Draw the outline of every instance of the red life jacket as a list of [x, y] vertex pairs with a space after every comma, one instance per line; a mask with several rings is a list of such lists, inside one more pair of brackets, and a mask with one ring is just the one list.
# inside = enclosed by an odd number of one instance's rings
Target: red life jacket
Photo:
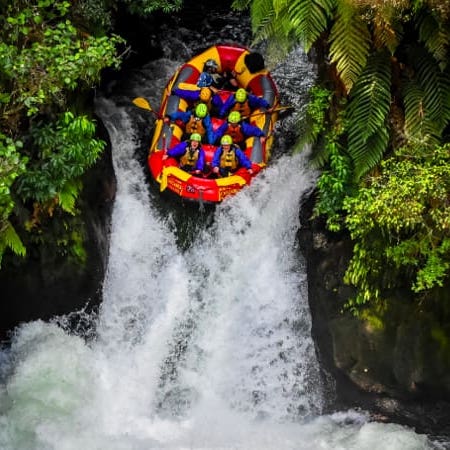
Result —
[[231, 111], [238, 111], [241, 115], [241, 117], [246, 117], [250, 116], [251, 112], [251, 109], [249, 105], [248, 100], [244, 101], [246, 102], [241, 103], [236, 101], [232, 108], [231, 107]]
[[186, 123], [185, 130], [187, 134], [198, 133], [203, 137], [205, 135], [206, 131], [206, 130], [203, 124], [203, 120], [197, 117], [193, 114], [190, 118], [188, 122]]
[[241, 129], [241, 125], [234, 126], [230, 126], [228, 123], [228, 127], [224, 134], [227, 134], [231, 136], [233, 140], [233, 142], [238, 144], [244, 141], [245, 137]]

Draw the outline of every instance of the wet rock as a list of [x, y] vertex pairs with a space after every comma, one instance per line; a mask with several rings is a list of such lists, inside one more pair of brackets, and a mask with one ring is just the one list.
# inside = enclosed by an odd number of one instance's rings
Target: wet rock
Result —
[[412, 426], [427, 433], [450, 433], [450, 426], [447, 418], [450, 413], [450, 392], [449, 363], [430, 331], [430, 317], [420, 315], [411, 302], [403, 301], [408, 296], [398, 296], [402, 301], [391, 301], [386, 323], [380, 324], [357, 318], [344, 308], [345, 302], [354, 295], [353, 289], [343, 284], [343, 276], [352, 252], [352, 244], [348, 235], [327, 232], [324, 223], [319, 219], [310, 219], [315, 196], [311, 196], [305, 203], [300, 218], [302, 227], [299, 233], [299, 242], [307, 263], [309, 300], [312, 318], [312, 332], [325, 377], [335, 382], [336, 402], [329, 405], [332, 410], [342, 408], [362, 408], [370, 411], [376, 421], [383, 418]]

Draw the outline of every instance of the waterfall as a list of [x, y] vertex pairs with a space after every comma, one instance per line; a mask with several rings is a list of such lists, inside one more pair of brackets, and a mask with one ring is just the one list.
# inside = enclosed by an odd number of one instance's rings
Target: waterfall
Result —
[[[117, 180], [117, 194], [113, 211], [109, 263], [103, 289], [103, 303], [95, 320], [96, 339], [84, 339], [54, 322], [35, 321], [17, 328], [10, 349], [1, 353], [0, 428], [0, 450], [49, 450], [258, 449], [420, 449], [433, 448], [427, 437], [400, 425], [373, 423], [364, 412], [346, 411], [328, 415], [323, 414], [324, 392], [311, 334], [305, 268], [296, 244], [301, 200], [314, 187], [315, 175], [307, 166], [307, 155], [283, 155], [282, 149], [269, 167], [238, 195], [227, 199], [212, 212], [161, 209], [159, 196], [151, 191], [137, 153], [139, 140], [133, 108], [116, 99], [98, 98], [97, 111], [109, 131]], [[192, 237], [183, 249], [176, 243], [179, 227], [193, 230]]]

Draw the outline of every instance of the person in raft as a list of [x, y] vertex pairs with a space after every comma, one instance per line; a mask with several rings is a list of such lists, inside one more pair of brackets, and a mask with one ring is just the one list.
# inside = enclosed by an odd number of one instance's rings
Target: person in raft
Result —
[[218, 141], [223, 135], [231, 135], [234, 144], [243, 145], [245, 141], [248, 137], [259, 137], [261, 143], [265, 143], [265, 134], [260, 128], [241, 120], [241, 114], [237, 111], [232, 111], [225, 122], [216, 129], [214, 142]]
[[172, 94], [176, 95], [181, 98], [187, 101], [191, 106], [195, 108], [198, 104], [203, 103], [207, 106], [209, 114], [212, 110], [219, 112], [223, 105], [223, 103], [220, 96], [213, 93], [209, 87], [203, 87], [199, 89], [194, 87], [194, 89], [176, 88], [172, 90]]
[[262, 108], [269, 109], [271, 106], [268, 101], [261, 97], [247, 93], [247, 91], [243, 88], [239, 88], [234, 94], [230, 95], [226, 101], [223, 104], [219, 111], [219, 117], [224, 117], [232, 111], [237, 111], [241, 114], [241, 118], [248, 118], [255, 109]]
[[200, 88], [205, 87], [209, 87], [214, 91], [218, 89], [214, 86], [218, 77], [217, 71], [218, 67], [217, 62], [213, 59], [208, 59], [205, 63], [203, 67], [203, 71], [201, 72], [199, 77], [197, 81], [197, 86]]
[[198, 176], [204, 171], [205, 165], [205, 153], [201, 145], [201, 135], [198, 133], [192, 133], [188, 141], [183, 141], [166, 151], [162, 158], [164, 162], [169, 157], [176, 158], [179, 162], [180, 169]]
[[214, 92], [223, 89], [230, 90], [234, 90], [238, 88], [238, 83], [236, 79], [236, 72], [232, 71], [228, 71], [221, 73], [217, 72], [219, 66], [217, 62], [213, 59], [208, 59], [203, 66], [203, 70], [200, 75], [197, 81], [197, 86], [201, 88], [204, 87], [208, 87]]
[[224, 177], [228, 176], [232, 174], [241, 167], [246, 168], [249, 174], [253, 174], [252, 163], [250, 160], [238, 146], [233, 143], [233, 138], [229, 135], [223, 135], [220, 141], [220, 145], [215, 152], [212, 161], [212, 170], [214, 174]]
[[215, 137], [211, 120], [207, 106], [203, 103], [199, 103], [194, 110], [184, 111], [177, 111], [164, 117], [164, 123], [168, 123], [171, 121], [181, 120], [185, 126], [185, 134], [189, 136], [193, 133], [197, 133], [206, 138], [206, 143], [214, 143]]

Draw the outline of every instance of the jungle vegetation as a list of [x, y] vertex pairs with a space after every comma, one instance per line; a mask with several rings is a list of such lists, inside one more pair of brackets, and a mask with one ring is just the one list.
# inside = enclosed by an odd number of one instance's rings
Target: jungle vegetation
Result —
[[[45, 231], [49, 228], [50, 239], [58, 243], [61, 252], [83, 258], [83, 237], [69, 224], [70, 218], [78, 215], [77, 201], [82, 188], [82, 178], [88, 168], [94, 164], [104, 150], [105, 142], [97, 138], [97, 125], [91, 116], [91, 108], [82, 101], [100, 80], [102, 68], [119, 66], [125, 46], [124, 39], [113, 34], [114, 18], [120, 6], [130, 12], [145, 15], [157, 10], [171, 11], [181, 6], [181, 0], [82, 0], [71, 2], [64, 0], [0, 0], [0, 265], [6, 250], [25, 257], [27, 246], [45, 244]], [[55, 237], [51, 225], [56, 216], [63, 234]]]
[[[312, 90], [306, 121], [307, 127], [299, 147], [308, 142], [315, 146], [314, 164], [321, 169], [315, 215], [325, 217], [330, 231], [348, 231], [354, 243], [353, 254], [344, 279], [355, 287], [356, 295], [347, 305], [357, 314], [369, 308], [383, 310], [388, 300], [413, 301], [418, 309], [434, 308], [447, 328], [450, 315], [449, 289], [450, 285], [450, 64], [450, 0], [235, 0], [233, 6], [239, 9], [250, 8], [255, 41], [267, 40], [271, 53], [285, 55], [296, 45], [301, 45], [321, 66], [317, 84]], [[408, 298], [397, 298], [406, 292]]]

